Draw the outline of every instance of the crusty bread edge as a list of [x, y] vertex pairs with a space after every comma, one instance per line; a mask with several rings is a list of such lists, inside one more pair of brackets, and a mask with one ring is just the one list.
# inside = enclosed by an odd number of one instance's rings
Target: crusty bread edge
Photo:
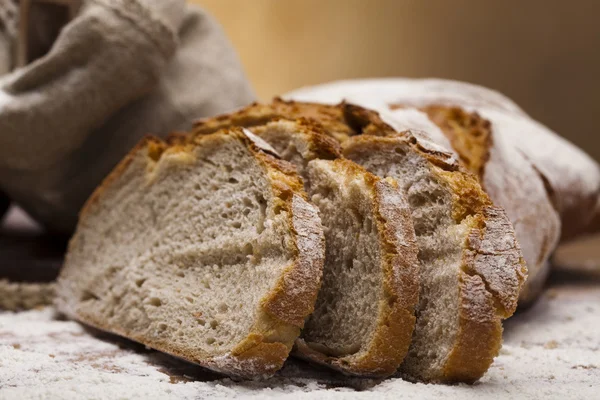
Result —
[[[469, 217], [470, 229], [463, 250], [463, 261], [459, 278], [459, 304], [458, 329], [454, 345], [445, 361], [441, 374], [431, 380], [446, 383], [455, 383], [460, 382], [473, 383], [483, 376], [499, 352], [502, 342], [502, 320], [511, 316], [515, 312], [520, 291], [526, 279], [527, 271], [512, 225], [501, 208], [494, 206], [479, 184], [476, 176], [463, 169], [462, 165], [455, 163], [448, 164], [449, 156], [430, 151], [419, 145], [418, 139], [408, 137], [413, 148], [435, 165], [434, 170], [451, 189], [453, 194], [453, 217], [457, 223]], [[499, 286], [493, 284], [495, 275], [504, 271], [495, 271], [483, 270], [477, 267], [476, 257], [480, 252], [490, 250], [478, 248], [478, 243], [485, 241], [489, 242], [500, 247], [485, 255], [503, 257], [510, 257], [516, 264], [508, 266], [514, 268], [516, 282], [502, 280]], [[506, 243], [492, 229], [495, 224], [500, 224], [502, 233], [511, 238], [508, 249], [500, 248]], [[403, 135], [411, 135], [408, 131]]]
[[[452, 146], [466, 166], [477, 176], [483, 188], [488, 191], [484, 178], [486, 169], [491, 167], [505, 168], [505, 165], [491, 164], [500, 162], [492, 157], [492, 150], [500, 152], [501, 148], [496, 148], [495, 135], [492, 123], [475, 112], [469, 112], [459, 106], [441, 105], [431, 105], [421, 108], [440, 129], [450, 141]], [[545, 256], [533, 266], [538, 273], [529, 276], [520, 293], [519, 300], [519, 307], [531, 305], [541, 291], [548, 275], [550, 266], [548, 260], [559, 239], [561, 222], [558, 213], [559, 209], [555, 191], [549, 181], [535, 165], [531, 162], [526, 154], [515, 148], [514, 152], [519, 152], [530, 165], [543, 185], [547, 204], [556, 214], [553, 218], [557, 222], [556, 231], [542, 232], [546, 239], [541, 245], [540, 254]], [[547, 216], [539, 215], [540, 219]]]
[[329, 136], [337, 141], [342, 142], [348, 137], [355, 134], [352, 127], [345, 122], [343, 114], [344, 110], [338, 106], [313, 103], [307, 103], [284, 100], [276, 96], [270, 104], [253, 103], [232, 113], [197, 120], [192, 131], [192, 135], [201, 135], [214, 132], [220, 129], [232, 126], [242, 126], [248, 128], [260, 125], [264, 125], [271, 121], [279, 119], [297, 120], [301, 119], [314, 122], [323, 127]]
[[[295, 260], [287, 269], [271, 293], [265, 297], [261, 303], [262, 310], [250, 333], [228, 354], [219, 357], [200, 359], [198, 354], [185, 354], [175, 348], [168, 342], [153, 342], [120, 329], [108, 327], [100, 321], [79, 314], [57, 299], [57, 307], [66, 314], [90, 326], [134, 340], [156, 349], [212, 369], [217, 371], [242, 378], [268, 377], [280, 369], [287, 358], [295, 340], [298, 336], [305, 319], [312, 311], [319, 290], [324, 258], [324, 237], [316, 208], [307, 202], [301, 181], [297, 176], [292, 165], [265, 152], [239, 128], [213, 134], [231, 134], [243, 141], [266, 171], [280, 207], [287, 212], [291, 229], [294, 233]], [[93, 193], [80, 213], [80, 218], [84, 218], [94, 204], [100, 200], [104, 191], [125, 172], [139, 151], [146, 151], [150, 160], [157, 161], [164, 151], [189, 151], [202, 140], [210, 140], [211, 134], [202, 138], [188, 141], [183, 137], [179, 137], [170, 144], [149, 136], [142, 139], [113, 170]], [[297, 281], [300, 276], [305, 290], [290, 292], [288, 284], [292, 281]]]

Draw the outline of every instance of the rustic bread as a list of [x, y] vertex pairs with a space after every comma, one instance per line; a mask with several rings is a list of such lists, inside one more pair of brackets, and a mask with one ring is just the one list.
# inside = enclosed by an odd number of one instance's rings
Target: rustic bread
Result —
[[562, 221], [561, 240], [568, 240], [586, 232], [600, 230], [600, 225], [592, 224], [595, 214], [594, 209], [600, 195], [600, 166], [583, 151], [530, 117], [517, 105], [507, 97], [493, 90], [475, 85], [456, 81], [436, 79], [422, 79], [390, 78], [344, 81], [296, 90], [286, 96], [300, 101], [313, 101], [335, 103], [344, 100], [381, 110], [397, 105], [410, 106], [421, 108], [431, 106], [460, 107], [469, 112], [474, 111], [492, 123], [493, 137], [489, 144], [493, 149], [495, 141], [502, 137], [510, 151], [509, 158], [516, 157], [524, 158], [538, 173], [548, 189], [548, 196], [552, 198]]
[[[347, 157], [365, 165], [372, 172], [378, 175], [395, 177], [408, 197], [417, 236], [421, 263], [421, 295], [417, 315], [417, 325], [409, 353], [401, 368], [402, 373], [410, 379], [437, 382], [473, 382], [483, 374], [499, 351], [502, 333], [501, 320], [514, 312], [519, 291], [525, 277], [526, 269], [510, 223], [501, 209], [494, 207], [473, 176], [462, 169], [454, 156], [433, 143], [418, 139], [410, 133], [399, 134], [381, 120], [377, 114], [357, 106], [345, 104], [335, 106], [288, 102], [277, 99], [270, 105], [253, 105], [248, 110], [262, 122], [282, 118], [304, 117], [323, 123], [324, 131], [341, 141]], [[233, 114], [217, 118], [221, 124], [244, 120], [245, 109]], [[221, 126], [214, 121], [200, 121], [196, 128], [199, 133], [205, 132], [211, 124]]]
[[216, 117], [200, 119], [195, 122], [193, 132], [197, 135], [209, 133], [228, 126], [242, 126], [250, 128], [254, 126], [264, 125], [265, 123], [283, 118], [293, 120], [300, 118], [317, 123], [324, 128], [328, 135], [341, 143], [356, 132], [343, 115], [344, 109], [339, 107], [313, 103], [300, 103], [292, 101], [286, 101], [276, 97], [270, 104], [255, 103], [231, 113], [220, 115]]
[[[528, 278], [520, 293], [519, 302], [521, 306], [529, 305], [535, 300], [542, 289], [550, 269], [549, 259], [558, 242], [560, 234], [560, 219], [542, 176], [520, 150], [516, 152], [505, 135], [497, 135], [490, 122], [475, 113], [470, 113], [458, 107], [436, 106], [427, 106], [417, 110], [400, 105], [392, 105], [392, 112], [386, 115], [389, 121], [397, 129], [407, 129], [416, 128], [427, 129], [427, 136], [451, 151], [460, 159], [464, 166], [477, 177], [482, 187], [495, 204], [503, 208], [512, 223], [528, 269]], [[419, 132], [413, 132], [417, 136], [425, 136]], [[417, 114], [426, 121], [416, 119]]]
[[312, 312], [320, 284], [324, 255], [324, 236], [316, 208], [307, 202], [302, 184], [292, 165], [273, 156], [274, 150], [247, 130], [231, 129], [189, 141], [173, 136], [170, 145], [152, 137], [140, 143], [91, 196], [81, 214], [77, 230], [70, 243], [66, 261], [58, 281], [56, 305], [62, 312], [89, 325], [120, 335], [223, 373], [250, 378], [270, 375], [282, 366], [308, 315]]
[[[418, 295], [418, 272], [417, 249], [412, 222], [406, 201], [394, 181], [380, 179], [349, 160], [337, 159], [340, 155], [340, 145], [324, 133], [321, 127], [303, 119], [296, 121], [277, 119], [259, 126], [267, 120], [255, 112], [268, 110], [268, 106], [254, 105], [228, 117], [223, 116], [216, 120], [205, 120], [199, 135], [236, 123], [251, 127], [252, 131], [273, 146], [282, 158], [295, 164], [304, 180], [306, 190], [314, 204], [319, 208], [326, 237], [326, 255], [322, 285], [313, 314], [308, 320], [296, 345], [296, 356], [329, 366], [348, 374], [364, 376], [388, 376], [395, 372], [406, 355], [415, 323], [414, 313]], [[286, 103], [276, 102], [280, 107]]]

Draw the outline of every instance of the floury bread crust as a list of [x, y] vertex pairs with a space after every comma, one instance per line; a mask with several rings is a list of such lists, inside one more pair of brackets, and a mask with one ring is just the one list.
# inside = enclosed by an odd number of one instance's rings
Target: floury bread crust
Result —
[[318, 160], [310, 161], [307, 168], [310, 184], [309, 193], [314, 204], [319, 207], [326, 238], [326, 258], [322, 287], [313, 313], [309, 319], [297, 344], [297, 353], [300, 357], [325, 364], [346, 373], [363, 376], [388, 376], [396, 371], [408, 351], [415, 322], [415, 309], [418, 297], [418, 271], [417, 250], [412, 223], [406, 202], [395, 181], [380, 179], [348, 160], [340, 159], [334, 161]]
[[345, 109], [340, 107], [313, 103], [304, 103], [284, 100], [275, 97], [270, 104], [254, 103], [235, 112], [229, 114], [225, 114], [212, 118], [201, 119], [196, 122], [193, 130], [194, 134], [199, 135], [210, 133], [227, 126], [243, 126], [249, 128], [266, 124], [268, 122], [280, 119], [296, 120], [300, 118], [306, 121], [313, 121], [326, 130], [326, 134], [339, 142], [343, 142], [350, 136], [357, 133], [355, 129], [349, 125], [344, 113]]
[[599, 230], [600, 226], [594, 223], [599, 214], [593, 209], [600, 199], [600, 166], [583, 151], [530, 117], [515, 102], [498, 92], [481, 86], [450, 80], [428, 79], [388, 78], [346, 81], [342, 81], [311, 87], [302, 88], [286, 95], [286, 97], [301, 101], [313, 101], [329, 103], [336, 103], [344, 100], [386, 112], [390, 106], [400, 105], [421, 108], [432, 106], [440, 106], [446, 108], [459, 107], [468, 112], [476, 112], [482, 117], [491, 122], [494, 142], [499, 136], [511, 149], [510, 157], [519, 152], [542, 177], [549, 190], [549, 195], [553, 200], [562, 221], [561, 232], [561, 241], [568, 240], [584, 233]]
[[[250, 127], [254, 133], [269, 143], [285, 159], [295, 164], [305, 183], [305, 188], [314, 204], [319, 207], [326, 237], [326, 256], [322, 286], [315, 308], [296, 344], [296, 353], [299, 357], [331, 367], [347, 374], [378, 377], [391, 375], [397, 370], [408, 350], [415, 323], [414, 313], [418, 297], [418, 270], [417, 249], [412, 222], [407, 204], [395, 181], [378, 178], [351, 161], [340, 159], [340, 145], [326, 134], [321, 126], [304, 118], [294, 121], [280, 118], [267, 106], [257, 104], [231, 115], [203, 121], [202, 129], [196, 132], [199, 136], [236, 123]], [[292, 105], [277, 101], [275, 107], [284, 108]]]
[[316, 208], [309, 203], [292, 165], [271, 155], [274, 151], [258, 138], [239, 129], [230, 129], [190, 141], [172, 136], [171, 145], [150, 137], [140, 143], [92, 195], [81, 214], [77, 230], [70, 244], [65, 264], [58, 281], [56, 304], [62, 312], [89, 325], [114, 333], [229, 375], [251, 378], [271, 375], [282, 366], [308, 315], [312, 312], [320, 284], [324, 257], [324, 236]]

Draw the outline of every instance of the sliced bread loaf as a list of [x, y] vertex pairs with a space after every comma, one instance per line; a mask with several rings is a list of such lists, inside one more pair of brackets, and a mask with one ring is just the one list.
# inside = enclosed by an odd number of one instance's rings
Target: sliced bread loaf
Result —
[[274, 150], [247, 130], [231, 129], [189, 141], [173, 136], [170, 144], [151, 138], [140, 143], [93, 194], [82, 211], [76, 233], [71, 240], [65, 264], [58, 281], [56, 306], [64, 313], [87, 324], [125, 337], [223, 373], [250, 378], [270, 375], [282, 366], [308, 315], [312, 312], [320, 284], [324, 257], [324, 236], [316, 208], [307, 202], [302, 184], [292, 165], [273, 156]]
[[[526, 270], [514, 231], [503, 210], [493, 206], [474, 176], [463, 170], [455, 156], [437, 145], [416, 137], [409, 132], [399, 133], [383, 122], [377, 113], [346, 103], [334, 106], [276, 100], [270, 105], [253, 105], [250, 109], [269, 120], [280, 118], [306, 117], [321, 123], [326, 133], [341, 141], [346, 156], [364, 165], [370, 171], [382, 177], [394, 177], [408, 196], [419, 247], [419, 258], [421, 262], [421, 288], [416, 327], [409, 353], [401, 368], [402, 374], [410, 379], [438, 382], [473, 382], [483, 375], [499, 351], [502, 331], [501, 320], [514, 312], [519, 291], [525, 279]], [[221, 123], [229, 119], [243, 120], [244, 109], [233, 116], [219, 117]], [[196, 127], [200, 130], [206, 129], [211, 121], [200, 121]]]
[[[592, 230], [590, 208], [600, 192], [600, 178], [598, 167], [584, 154], [530, 118], [513, 102], [501, 94], [479, 86], [459, 82], [434, 79], [384, 79], [339, 82], [301, 89], [288, 96], [302, 100], [336, 102], [347, 100], [375, 108], [385, 114], [386, 121], [399, 131], [410, 129], [415, 136], [423, 136], [418, 130], [423, 130], [435, 142], [455, 152], [465, 166], [478, 177], [480, 184], [496, 205], [505, 210], [514, 227], [529, 273], [529, 277], [520, 294], [519, 305], [524, 306], [532, 304], [541, 291], [549, 272], [549, 259], [560, 238], [562, 224], [563, 238], [571, 237], [588, 225], [588, 230]], [[546, 141], [558, 159], [556, 166], [544, 167], [550, 158], [547, 151], [532, 145], [532, 135], [539, 144]], [[579, 159], [572, 164], [564, 161]], [[481, 110], [483, 114], [472, 111]]]
[[[305, 188], [314, 204], [319, 208], [326, 239], [326, 255], [322, 287], [313, 313], [308, 320], [296, 345], [296, 354], [303, 358], [329, 366], [348, 374], [364, 376], [386, 376], [395, 373], [407, 353], [415, 322], [414, 313], [418, 296], [418, 271], [417, 250], [411, 217], [404, 196], [393, 180], [380, 179], [349, 160], [335, 159], [340, 156], [340, 145], [324, 133], [322, 128], [304, 119], [296, 121], [281, 119], [261, 125], [254, 118], [256, 114], [245, 115], [243, 110], [233, 116], [232, 124], [241, 123], [252, 127], [253, 132], [272, 145], [283, 158], [295, 164], [304, 180]], [[209, 127], [217, 121], [207, 121], [202, 134], [210, 131]], [[267, 106], [255, 105], [246, 110], [266, 110]], [[226, 119], [221, 117], [219, 127], [224, 126]]]

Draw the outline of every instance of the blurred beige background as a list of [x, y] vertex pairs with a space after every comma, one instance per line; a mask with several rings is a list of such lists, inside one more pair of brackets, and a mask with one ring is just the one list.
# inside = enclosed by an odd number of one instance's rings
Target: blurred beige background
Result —
[[500, 1], [480, 0], [195, 0], [218, 18], [232, 41], [260, 98], [264, 100], [297, 87], [346, 78], [393, 76], [454, 78], [484, 85], [500, 90], [514, 99], [533, 116], [571, 140], [600, 160], [600, 141], [596, 126], [596, 118], [600, 113], [600, 22], [600, 0], [561, 1], [557, 0]]

